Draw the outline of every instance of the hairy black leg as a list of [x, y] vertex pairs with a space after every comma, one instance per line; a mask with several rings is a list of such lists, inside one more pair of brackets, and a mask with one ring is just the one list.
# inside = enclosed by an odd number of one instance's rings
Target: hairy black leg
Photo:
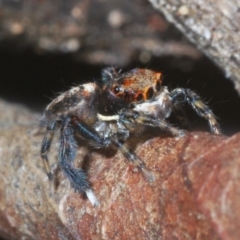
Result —
[[42, 157], [45, 170], [49, 179], [52, 180], [53, 176], [51, 172], [49, 163], [47, 155], [48, 152], [51, 144], [54, 133], [54, 132], [56, 125], [56, 120], [52, 120], [48, 126], [47, 125], [47, 130], [44, 137], [41, 148], [41, 155]]
[[102, 147], [107, 146], [110, 144], [110, 139], [108, 138], [104, 138], [100, 137], [98, 133], [95, 129], [90, 127], [84, 123], [81, 123], [76, 120], [74, 120], [73, 123], [75, 128], [81, 136], [90, 141], [94, 146], [94, 147], [98, 148]]
[[131, 161], [134, 165], [135, 166], [141, 170], [146, 178], [151, 182], [155, 180], [154, 176], [151, 172], [147, 170], [144, 162], [140, 159], [132, 152], [127, 148], [126, 144], [121, 143], [117, 138], [116, 136], [113, 136], [112, 141], [115, 146], [119, 149], [126, 158], [127, 160]]
[[60, 141], [59, 154], [59, 163], [65, 175], [69, 180], [71, 184], [75, 191], [80, 192], [85, 192], [87, 196], [90, 201], [94, 206], [98, 205], [98, 202], [93, 192], [90, 187], [87, 177], [85, 173], [82, 169], [76, 169], [74, 166], [74, 160], [76, 156], [77, 147], [78, 147], [76, 140], [74, 138], [74, 129], [71, 123], [70, 122], [70, 118], [65, 118], [67, 119], [64, 119], [63, 125], [61, 129]]
[[195, 93], [189, 89], [180, 88], [176, 88], [178, 89], [174, 89], [170, 94], [171, 99], [172, 97], [173, 104], [177, 104], [180, 103], [185, 102], [189, 103], [198, 115], [204, 118], [208, 121], [211, 131], [216, 134], [221, 134], [221, 132], [219, 126], [215, 117], [213, 113], [206, 104], [204, 104], [200, 97]]
[[131, 110], [123, 110], [120, 114], [120, 118], [123, 123], [128, 124], [128, 120], [131, 120], [136, 122], [141, 125], [148, 126], [157, 127], [163, 130], [170, 132], [172, 135], [177, 136], [183, 136], [185, 133], [185, 131], [174, 127], [163, 120], [159, 120], [147, 115], [141, 114], [135, 111]]

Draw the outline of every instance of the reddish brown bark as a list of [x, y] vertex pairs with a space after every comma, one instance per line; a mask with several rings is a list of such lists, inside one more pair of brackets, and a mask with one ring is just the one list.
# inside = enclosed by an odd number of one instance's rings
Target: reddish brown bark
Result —
[[[239, 198], [240, 193], [239, 188], [240, 152], [239, 147], [240, 135], [238, 134], [230, 138], [215, 136], [209, 133], [191, 133], [182, 138], [164, 137], [154, 137], [143, 143], [138, 145], [136, 152], [143, 160], [155, 176], [156, 180], [152, 183], [147, 182], [143, 176], [130, 165], [126, 161], [119, 152], [106, 155], [106, 151], [94, 151], [81, 148], [76, 163], [78, 167], [82, 157], [88, 164], [86, 168], [94, 191], [100, 202], [100, 206], [94, 208], [87, 199], [72, 190], [61, 172], [55, 173], [55, 180], [51, 185], [44, 173], [39, 151], [43, 134], [36, 132], [39, 115], [33, 115], [21, 106], [17, 107], [1, 104], [1, 110], [12, 109], [12, 115], [5, 114], [3, 122], [9, 119], [8, 124], [2, 124], [0, 139], [1, 152], [0, 219], [0, 235], [8, 239], [51, 239], [124, 239], [236, 239], [240, 234], [239, 221], [240, 205]], [[57, 159], [57, 147], [54, 142], [49, 157], [53, 166]]]

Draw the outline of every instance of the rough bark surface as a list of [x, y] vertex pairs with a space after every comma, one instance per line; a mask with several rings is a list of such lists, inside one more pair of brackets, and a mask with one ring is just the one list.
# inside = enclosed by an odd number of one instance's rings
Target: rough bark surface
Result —
[[203, 52], [208, 56], [225, 71], [226, 76], [234, 80], [236, 90], [240, 93], [240, 49], [239, 45], [240, 39], [240, 2], [237, 0], [210, 0], [206, 1], [200, 0], [150, 0], [154, 7], [164, 14], [166, 18], [176, 26], [180, 30]]
[[111, 0], [100, 1], [96, 0], [46, 1], [33, 0], [11, 1], [10, 4], [8, 0], [1, 3], [0, 8], [0, 48], [19, 51], [29, 48], [33, 49], [38, 53], [74, 53], [75, 57], [87, 63], [94, 64], [103, 64], [125, 66], [131, 61], [136, 60], [146, 63], [154, 56], [162, 56], [166, 55], [185, 56], [197, 59], [201, 54], [189, 44], [185, 43], [178, 38], [167, 41], [171, 32], [176, 35], [180, 35], [170, 29], [168, 23], [160, 16], [156, 13], [148, 2], [144, 0], [131, 1]]
[[[157, 179], [151, 184], [137, 171], [127, 163], [119, 152], [95, 151], [82, 147], [75, 162], [78, 167], [80, 163], [80, 159], [84, 159], [91, 184], [100, 202], [100, 206], [94, 208], [87, 199], [73, 191], [60, 171], [56, 170], [54, 181], [50, 184], [44, 172], [39, 152], [43, 134], [38, 125], [40, 116], [29, 111], [22, 106], [11, 105], [1, 101], [0, 111], [5, 113], [0, 122], [1, 130], [0, 134], [1, 160], [0, 176], [1, 180], [0, 189], [0, 235], [6, 239], [225, 239], [237, 239], [240, 234], [239, 224], [240, 206], [239, 176], [240, 166], [239, 134], [229, 138], [222, 136], [216, 136], [209, 133], [191, 133], [182, 138], [164, 137], [149, 138], [146, 142], [138, 144], [136, 151], [137, 155], [141, 157]], [[52, 167], [56, 169], [57, 155], [56, 138], [49, 155]]]

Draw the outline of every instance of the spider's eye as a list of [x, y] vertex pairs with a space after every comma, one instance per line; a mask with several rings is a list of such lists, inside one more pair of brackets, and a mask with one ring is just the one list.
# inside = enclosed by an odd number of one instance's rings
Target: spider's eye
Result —
[[120, 87], [119, 86], [115, 86], [113, 90], [115, 94], [118, 94], [120, 91]]
[[146, 95], [146, 99], [148, 100], [152, 98], [154, 94], [154, 91], [152, 87], [151, 87], [147, 90]]

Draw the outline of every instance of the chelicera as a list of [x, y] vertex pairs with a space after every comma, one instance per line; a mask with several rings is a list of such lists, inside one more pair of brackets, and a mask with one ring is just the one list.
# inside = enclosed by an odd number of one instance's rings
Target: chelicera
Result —
[[41, 154], [48, 177], [52, 179], [53, 175], [50, 168], [47, 156], [55, 130], [60, 129], [59, 148], [59, 165], [65, 175], [69, 180], [75, 191], [86, 193], [87, 197], [94, 206], [99, 204], [91, 188], [85, 172], [81, 169], [74, 168], [74, 162], [79, 144], [75, 138], [76, 133], [95, 147], [100, 148], [114, 146], [118, 148], [127, 159], [143, 172], [143, 174], [151, 181], [155, 180], [153, 174], [147, 170], [143, 161], [133, 152], [129, 151], [127, 145], [127, 141], [130, 135], [138, 131], [139, 127], [152, 126], [167, 131], [174, 136], [181, 136], [186, 132], [170, 125], [167, 121], [167, 119], [181, 103], [187, 102], [199, 116], [204, 118], [208, 121], [211, 131], [216, 134], [220, 134], [219, 126], [213, 113], [201, 99], [198, 95], [189, 89], [181, 88], [177, 88], [172, 91], [168, 91], [167, 87], [162, 86], [162, 73], [146, 69], [134, 69], [125, 73], [121, 73], [112, 67], [103, 69], [100, 83], [92, 82], [80, 85], [72, 88], [55, 99], [47, 106], [43, 117], [43, 121], [46, 125], [46, 133], [43, 140], [41, 150]]

